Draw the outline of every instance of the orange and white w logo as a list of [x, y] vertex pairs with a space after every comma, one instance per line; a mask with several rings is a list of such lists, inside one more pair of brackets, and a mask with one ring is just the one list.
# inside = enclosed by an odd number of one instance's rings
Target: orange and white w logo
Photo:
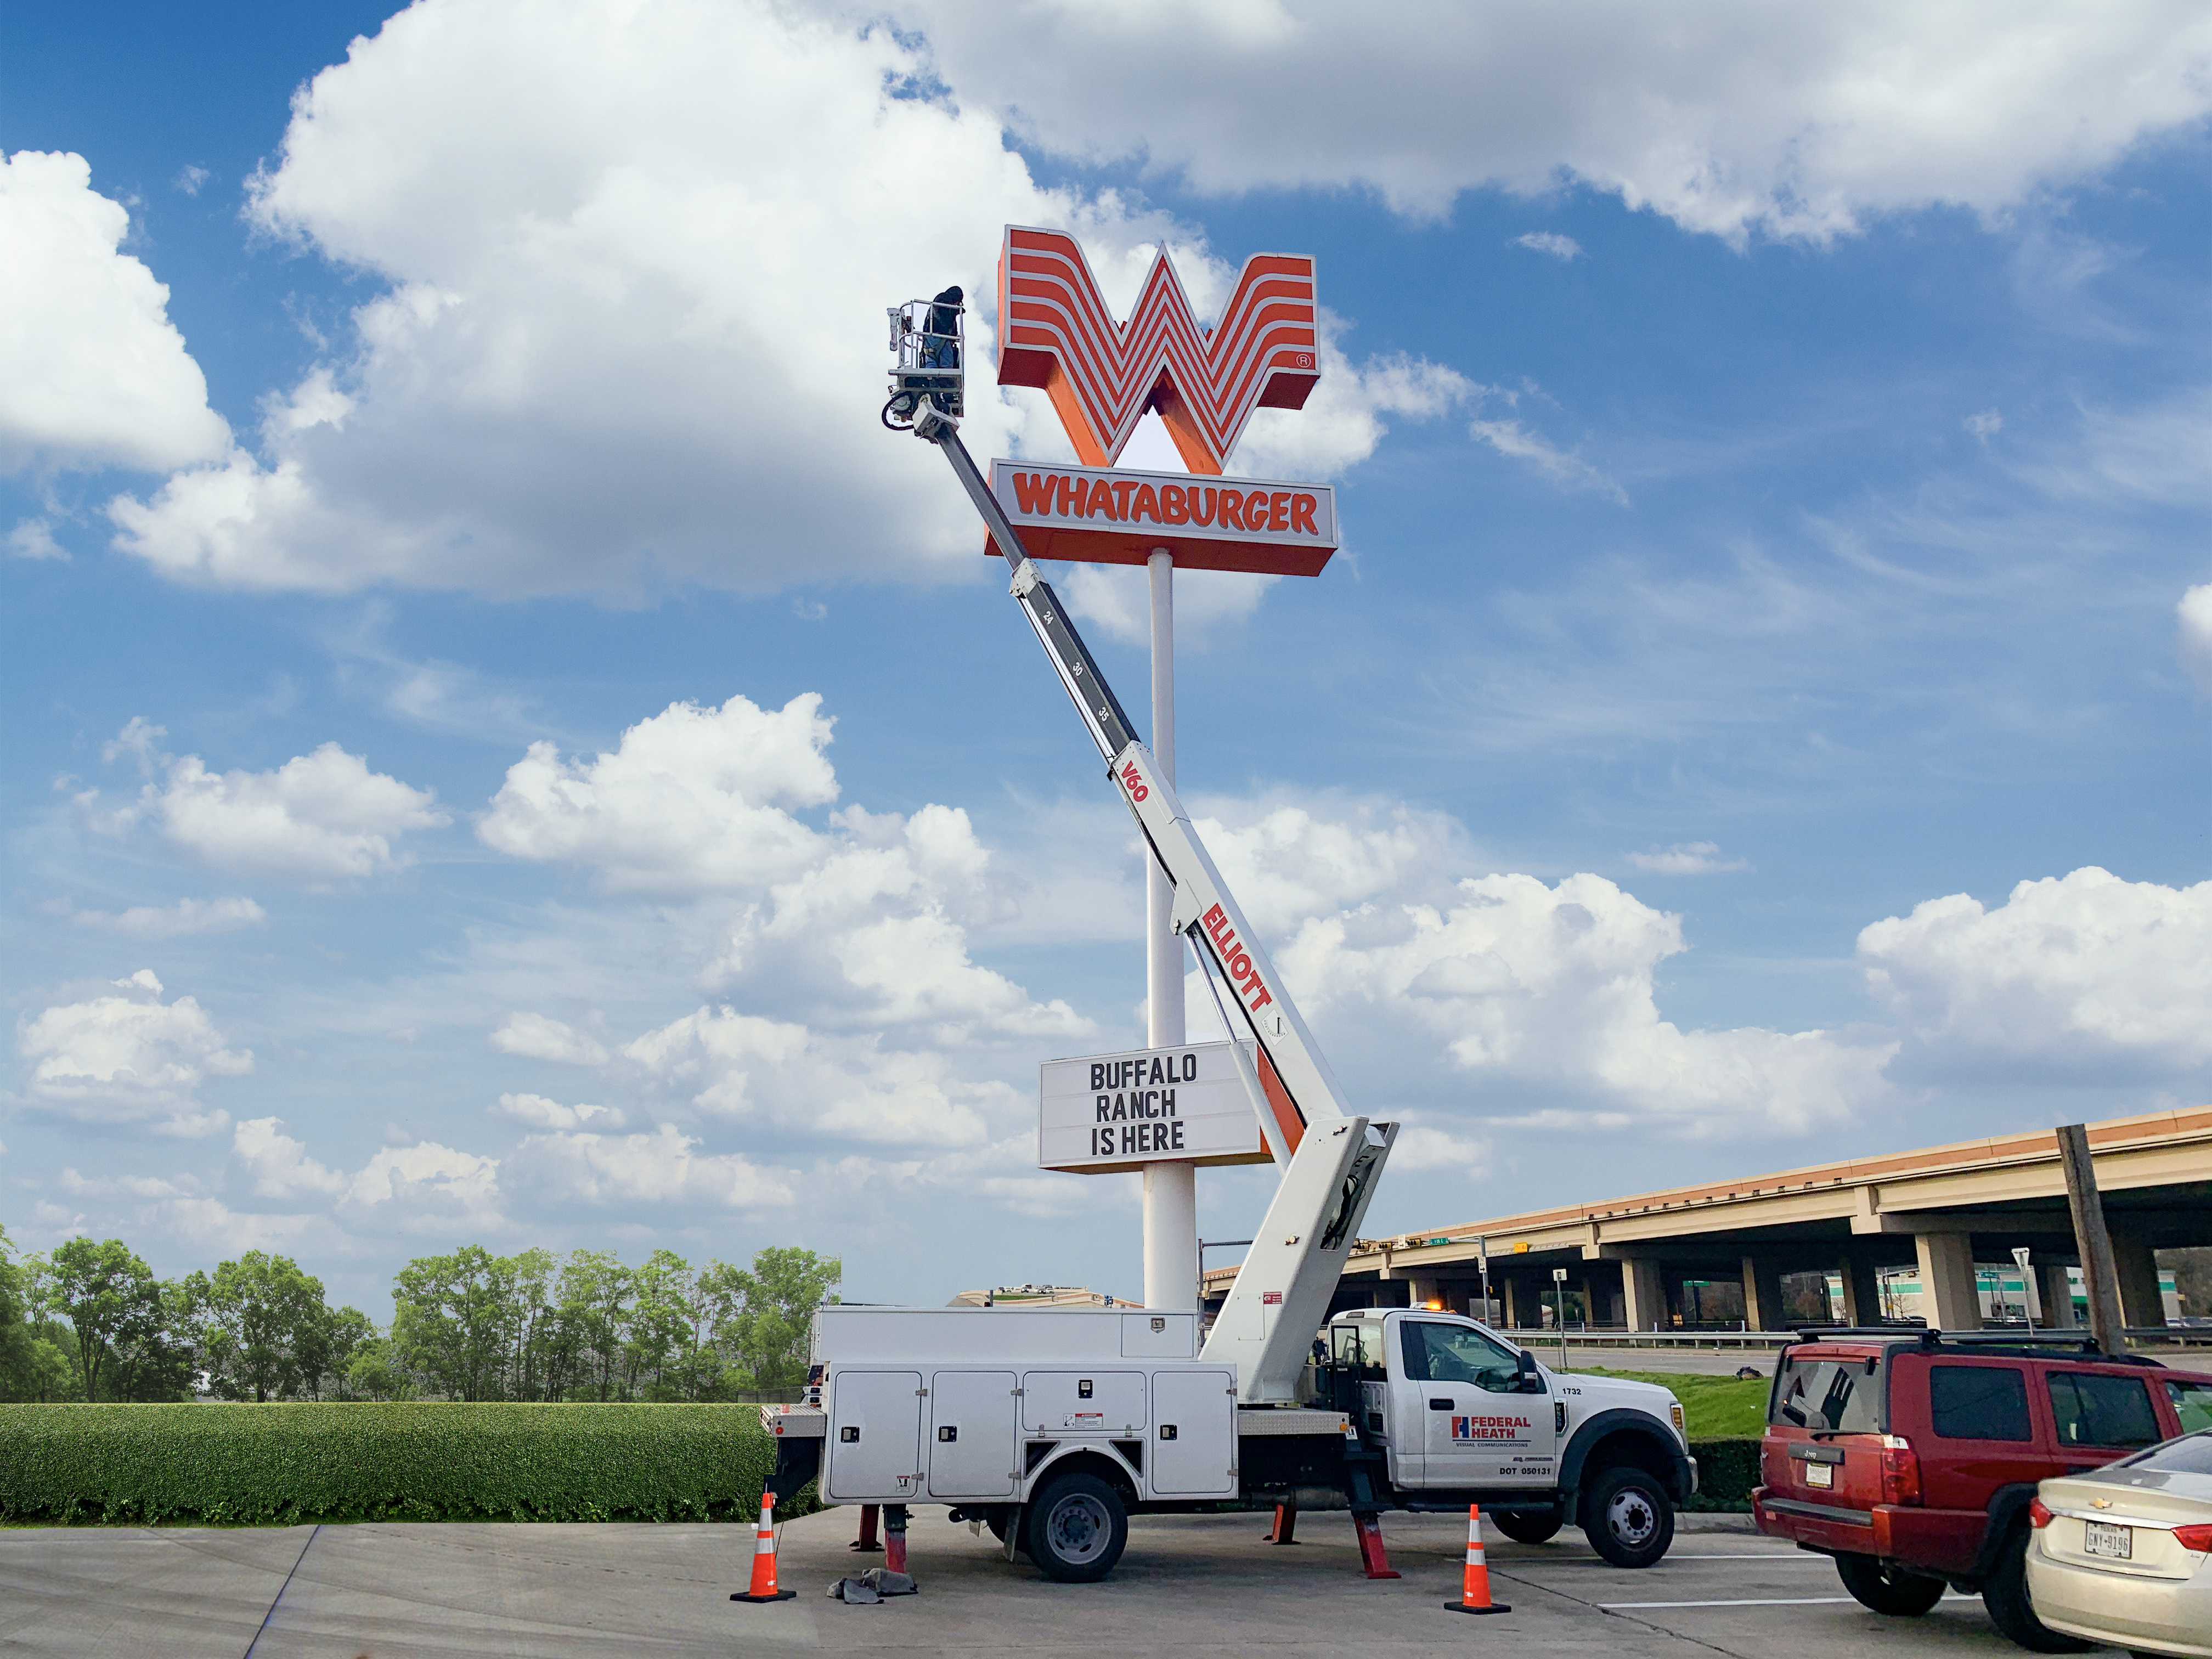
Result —
[[1158, 410], [1190, 471], [1218, 476], [1255, 407], [1301, 408], [1318, 379], [1314, 260], [1309, 256], [1260, 253], [1248, 260], [1218, 326], [1200, 329], [1164, 250], [1157, 256], [1127, 322], [1116, 325], [1073, 238], [1056, 231], [1008, 227], [999, 270], [1000, 383], [1047, 389], [1085, 465], [1112, 466], [1147, 410]]

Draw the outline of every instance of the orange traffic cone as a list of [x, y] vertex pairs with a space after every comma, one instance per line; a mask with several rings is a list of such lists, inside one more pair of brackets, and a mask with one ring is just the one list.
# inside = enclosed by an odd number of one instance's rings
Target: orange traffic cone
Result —
[[1459, 1601], [1445, 1604], [1449, 1609], [1472, 1614], [1487, 1614], [1510, 1612], [1510, 1606], [1492, 1601], [1483, 1543], [1481, 1538], [1479, 1505], [1469, 1505], [1469, 1531], [1463, 1577], [1462, 1596]]
[[746, 1593], [732, 1593], [729, 1600], [748, 1603], [764, 1603], [794, 1598], [796, 1592], [777, 1589], [774, 1522], [775, 1493], [764, 1490], [757, 1536], [750, 1588]]

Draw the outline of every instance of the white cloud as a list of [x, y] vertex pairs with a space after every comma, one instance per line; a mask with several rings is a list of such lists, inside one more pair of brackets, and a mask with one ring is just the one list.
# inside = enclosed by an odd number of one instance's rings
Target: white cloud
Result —
[[1964, 893], [1923, 902], [1906, 917], [1885, 919], [1862, 930], [1857, 950], [1873, 995], [1889, 1006], [1934, 1068], [1966, 1067], [1978, 1073], [2087, 1071], [2108, 1080], [2212, 1065], [2212, 881], [2183, 888], [2126, 881], [2091, 866], [2061, 878], [2021, 882], [1995, 910]]
[[118, 251], [130, 223], [125, 209], [90, 189], [90, 167], [81, 155], [26, 151], [0, 161], [0, 473], [24, 468], [125, 466], [162, 471], [221, 455], [228, 440], [228, 428], [207, 405], [205, 380], [166, 312], [168, 292], [140, 260]]
[[593, 1104], [567, 1106], [535, 1093], [503, 1093], [493, 1110], [497, 1114], [539, 1129], [565, 1132], [593, 1127], [618, 1128], [624, 1127], [626, 1115], [618, 1109]]
[[903, 13], [929, 30], [941, 72], [967, 106], [1012, 110], [1017, 128], [1053, 150], [1091, 162], [1127, 156], [1182, 173], [1203, 194], [1297, 186], [1368, 186], [1403, 213], [1442, 216], [1461, 191], [1489, 185], [1533, 196], [1576, 179], [1698, 230], [1740, 240], [1752, 231], [1818, 240], [1856, 229], [1869, 216], [1942, 203], [1992, 215], [2106, 168], [2148, 138], [2190, 127], [2212, 108], [2212, 19], [2185, 0], [1925, 6], [1902, 0], [1814, 9], [1732, 3], [1664, 8], [1614, 0], [1520, 9], [1424, 3], [1375, 11], [1307, 0], [1218, 0], [1101, 8], [1064, 0], [1014, 9], [965, 0], [915, 0]]
[[786, 1180], [736, 1154], [702, 1154], [694, 1150], [698, 1141], [663, 1123], [653, 1133], [616, 1136], [589, 1133], [558, 1133], [528, 1136], [507, 1161], [518, 1189], [534, 1188], [542, 1198], [595, 1204], [703, 1205], [734, 1210], [790, 1206], [798, 1197]]
[[2177, 607], [2177, 657], [2181, 665], [2204, 694], [2212, 696], [2212, 583], [2190, 587]]
[[1449, 1171], [1460, 1174], [1486, 1172], [1492, 1158], [1492, 1145], [1487, 1139], [1455, 1135], [1426, 1125], [1409, 1124], [1401, 1128], [1392, 1148], [1389, 1168], [1400, 1175]]
[[407, 1146], [380, 1148], [346, 1184], [343, 1200], [364, 1221], [388, 1215], [408, 1230], [431, 1232], [457, 1224], [492, 1229], [505, 1226], [499, 1180], [500, 1159], [465, 1152], [429, 1140]]
[[2004, 422], [2001, 412], [1994, 408], [1970, 415], [1963, 420], [1962, 426], [1970, 434], [1984, 442], [2002, 430]]
[[54, 540], [48, 520], [40, 518], [20, 520], [8, 535], [7, 544], [10, 554], [16, 557], [68, 561], [69, 554]]
[[1507, 458], [1522, 463], [1561, 489], [1594, 492], [1626, 507], [1630, 501], [1622, 487], [1606, 472], [1574, 453], [1562, 449], [1517, 416], [1505, 418], [1479, 418], [1470, 422], [1469, 434]]
[[233, 872], [320, 888], [392, 871], [412, 861], [392, 845], [404, 832], [445, 825], [451, 819], [434, 806], [434, 794], [369, 770], [365, 760], [330, 742], [270, 771], [211, 773], [197, 756], [171, 757], [153, 750], [162, 729], [135, 718], [103, 751], [108, 759], [131, 753], [144, 770], [161, 772], [161, 781], [148, 781], [136, 801], [112, 813], [100, 813], [96, 790], [76, 798], [96, 828], [120, 835], [147, 817], [156, 820], [165, 837], [205, 865]]
[[233, 1152], [252, 1178], [254, 1192], [264, 1197], [286, 1198], [315, 1194], [334, 1197], [346, 1190], [347, 1178], [309, 1157], [303, 1142], [282, 1133], [283, 1120], [270, 1116], [240, 1121], [234, 1131]]
[[491, 1035], [490, 1043], [503, 1053], [565, 1064], [591, 1066], [605, 1063], [608, 1051], [597, 1041], [565, 1023], [532, 1012], [513, 1012]]
[[[253, 222], [389, 285], [356, 313], [354, 339], [269, 410], [263, 453], [179, 474], [149, 502], [125, 496], [112, 506], [121, 544], [177, 579], [337, 592], [385, 580], [510, 593], [629, 588], [677, 579], [758, 592], [835, 574], [963, 580], [980, 574], [974, 519], [925, 446], [882, 432], [882, 307], [955, 281], [983, 294], [1005, 222], [1079, 224], [1105, 258], [1166, 225], [1038, 187], [993, 119], [946, 100], [900, 95], [927, 64], [899, 34], [766, 3], [575, 3], [550, 30], [527, 0], [438, 0], [400, 12], [301, 93], [278, 162], [255, 186]], [[969, 444], [1000, 453], [1024, 425], [1052, 422], [1040, 398], [1018, 410], [981, 386], [970, 403]]]
[[71, 1117], [88, 1122], [147, 1124], [159, 1133], [191, 1137], [214, 1133], [228, 1123], [227, 1113], [197, 1109], [196, 1091], [209, 1076], [238, 1076], [253, 1070], [252, 1051], [230, 1048], [204, 1010], [189, 995], [163, 1003], [163, 986], [151, 970], [143, 969], [113, 983], [112, 993], [50, 1007], [18, 1026], [17, 1050], [28, 1069], [28, 1092]]
[[477, 830], [484, 843], [514, 857], [588, 866], [603, 887], [619, 892], [696, 892], [702, 890], [755, 889], [803, 869], [819, 857], [821, 836], [784, 809], [824, 805], [837, 795], [834, 770], [823, 755], [834, 721], [820, 714], [820, 695], [807, 692], [770, 713], [738, 695], [718, 709], [680, 702], [625, 731], [617, 750], [587, 761], [564, 762], [552, 743], [537, 742], [512, 769]]
[[1823, 1030], [1789, 1033], [1758, 1028], [1686, 1031], [1660, 1016], [1654, 991], [1656, 965], [1684, 949], [1679, 918], [1650, 908], [1597, 875], [1571, 875], [1551, 888], [1529, 875], [1504, 874], [1460, 879], [1440, 901], [1362, 903], [1308, 921], [1275, 955], [1310, 1018], [1357, 1036], [1335, 1063], [1362, 1053], [1410, 1083], [1421, 1076], [1417, 1054], [1430, 1048], [1438, 1064], [1468, 1075], [1497, 1121], [1647, 1126], [1692, 1135], [1802, 1132], [1846, 1121], [1884, 1094], [1882, 1070], [1896, 1045], [1850, 1041]]
[[[1109, 296], [1126, 306], [1158, 243], [1169, 240], [1194, 305], [1218, 305], [1231, 274], [1199, 233], [1115, 195], [1041, 188], [993, 115], [960, 96], [908, 96], [933, 76], [927, 47], [882, 19], [770, 3], [579, 0], [550, 31], [526, 0], [430, 0], [401, 13], [315, 79], [297, 100], [280, 161], [254, 188], [254, 222], [386, 285], [356, 313], [351, 337], [265, 409], [258, 453], [239, 450], [109, 506], [119, 544], [176, 580], [339, 592], [383, 580], [498, 592], [635, 592], [675, 580], [760, 592], [835, 577], [965, 581], [980, 576], [975, 520], [924, 446], [891, 439], [868, 417], [884, 394], [879, 308], [952, 280], [983, 296], [1005, 223], [1062, 225], [1079, 234]], [[1370, 453], [1389, 412], [1418, 418], [1457, 377], [1435, 365], [1394, 358], [1355, 368], [1325, 343], [1323, 380], [1304, 413], [1258, 412], [1239, 455], [1261, 472], [1333, 473]], [[1066, 443], [1041, 396], [996, 393], [985, 373], [969, 385], [968, 441], [977, 453], [1064, 454]], [[990, 316], [971, 310], [971, 363], [990, 362]]]
[[68, 914], [71, 925], [140, 940], [158, 940], [264, 926], [267, 916], [263, 908], [249, 897], [234, 896], [206, 900], [185, 898], [167, 907], [135, 906], [118, 913], [71, 909]]
[[705, 979], [714, 987], [744, 991], [750, 1005], [846, 1024], [930, 1024], [940, 1038], [977, 1030], [1068, 1035], [1091, 1029], [1062, 1002], [1035, 1005], [1014, 982], [969, 958], [968, 926], [1006, 912], [1010, 901], [985, 883], [989, 858], [964, 811], [932, 805], [910, 815], [872, 814], [855, 805], [836, 812], [817, 830], [788, 809], [827, 805], [839, 791], [824, 754], [833, 725], [811, 692], [770, 713], [737, 696], [718, 710], [680, 703], [627, 730], [617, 751], [567, 762], [550, 744], [538, 744], [512, 769], [477, 831], [487, 844], [514, 856], [580, 866], [611, 892], [675, 896], [729, 893], [745, 900]]
[[1448, 815], [1380, 799], [1315, 801], [1310, 791], [1303, 805], [1272, 794], [1255, 799], [1205, 797], [1194, 808], [1195, 827], [1245, 914], [1265, 939], [1287, 938], [1310, 920], [1358, 906], [1384, 895], [1401, 899], [1425, 895], [1431, 886], [1449, 891], [1449, 868], [1472, 856], [1464, 829]]
[[643, 1077], [709, 1118], [802, 1137], [880, 1145], [951, 1147], [978, 1146], [988, 1138], [988, 1116], [1021, 1109], [1019, 1101], [1003, 1084], [969, 1081], [951, 1054], [885, 1049], [874, 1034], [842, 1037], [721, 1007], [705, 1007], [635, 1039], [623, 1052]]
[[1627, 863], [1640, 870], [1661, 874], [1689, 875], [1747, 870], [1749, 866], [1744, 859], [1723, 860], [1717, 842], [1698, 841], [1644, 852], [1632, 852], [1625, 854]]
[[1583, 250], [1576, 240], [1562, 234], [1549, 232], [1530, 232], [1512, 240], [1515, 245], [1552, 256], [1563, 261], [1571, 261], [1582, 255]]
[[187, 196], [196, 196], [210, 177], [208, 168], [194, 164], [189, 164], [180, 169], [173, 181], [173, 186]]

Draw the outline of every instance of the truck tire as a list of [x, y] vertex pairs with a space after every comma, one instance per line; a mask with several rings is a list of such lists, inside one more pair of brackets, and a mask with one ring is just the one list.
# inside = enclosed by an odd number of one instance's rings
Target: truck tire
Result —
[[1633, 1569], [1653, 1565], [1664, 1557], [1671, 1543], [1674, 1528], [1673, 1506], [1658, 1480], [1640, 1468], [1621, 1464], [1600, 1470], [1583, 1498], [1583, 1529], [1595, 1553], [1615, 1566]]
[[1127, 1536], [1127, 1516], [1119, 1496], [1107, 1480], [1077, 1471], [1054, 1479], [1024, 1510], [1024, 1547], [1036, 1565], [1048, 1577], [1062, 1583], [1093, 1583], [1107, 1576], [1123, 1553]]
[[1995, 1569], [1982, 1592], [1985, 1607], [1996, 1628], [2020, 1646], [2037, 1653], [2072, 1653], [2089, 1650], [2099, 1644], [2049, 1629], [2035, 1615], [2026, 1582], [2025, 1559], [2030, 1531], [2023, 1525], [2012, 1528], [1997, 1554]]
[[1840, 1579], [1851, 1596], [1867, 1608], [1887, 1616], [1906, 1617], [1923, 1615], [1939, 1602], [1947, 1588], [1946, 1582], [1908, 1571], [1879, 1558], [1867, 1554], [1839, 1553], [1835, 1558]]
[[1565, 1524], [1565, 1510], [1556, 1508], [1548, 1511], [1499, 1512], [1490, 1517], [1506, 1536], [1522, 1544], [1540, 1545], [1551, 1540]]

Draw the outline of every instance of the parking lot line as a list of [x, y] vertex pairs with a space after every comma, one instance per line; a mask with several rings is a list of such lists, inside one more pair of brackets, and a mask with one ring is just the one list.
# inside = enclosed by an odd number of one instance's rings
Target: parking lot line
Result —
[[1596, 1604], [1604, 1611], [1639, 1609], [1825, 1605], [1849, 1603], [1855, 1598], [1842, 1596], [1616, 1602]]

